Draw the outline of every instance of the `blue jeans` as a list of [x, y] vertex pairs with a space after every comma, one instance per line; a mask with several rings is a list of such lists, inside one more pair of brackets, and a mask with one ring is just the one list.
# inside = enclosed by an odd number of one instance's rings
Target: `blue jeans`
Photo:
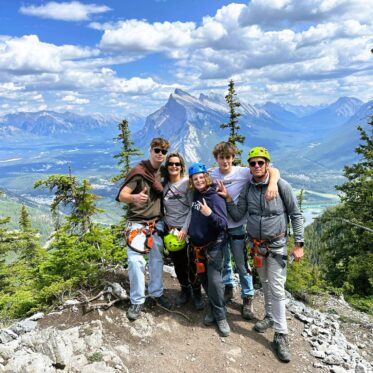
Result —
[[[145, 273], [146, 261], [144, 255], [127, 248], [128, 264], [128, 270], [130, 285], [130, 298], [131, 304], [143, 304], [145, 301]], [[153, 247], [148, 255], [149, 280], [148, 291], [149, 296], [154, 297], [160, 297], [163, 293], [163, 250], [164, 250], [162, 238], [156, 232], [154, 235]], [[144, 226], [143, 224], [129, 222], [126, 228], [133, 229], [140, 228]], [[156, 225], [156, 228], [163, 230], [163, 222], [159, 221]]]
[[247, 253], [245, 246], [245, 239], [234, 239], [234, 236], [245, 236], [245, 231], [244, 226], [237, 227], [228, 229], [228, 238], [227, 243], [223, 249], [224, 262], [223, 275], [223, 279], [224, 285], [236, 286], [234, 278], [231, 261], [231, 254], [233, 255], [240, 280], [241, 290], [241, 297], [244, 298], [255, 295], [254, 294], [253, 282], [252, 277], [249, 273], [250, 268], [249, 267]]

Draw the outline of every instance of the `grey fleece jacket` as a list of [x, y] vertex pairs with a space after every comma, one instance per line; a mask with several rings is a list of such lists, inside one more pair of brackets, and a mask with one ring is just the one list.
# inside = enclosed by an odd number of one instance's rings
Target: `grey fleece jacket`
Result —
[[240, 194], [237, 205], [232, 202], [227, 202], [227, 210], [233, 220], [238, 221], [247, 213], [247, 220], [246, 227], [249, 238], [272, 241], [269, 246], [273, 247], [282, 246], [284, 241], [279, 239], [278, 244], [276, 238], [287, 231], [288, 215], [291, 221], [295, 242], [304, 242], [304, 230], [303, 217], [298, 205], [296, 198], [289, 183], [282, 179], [278, 180], [279, 194], [275, 199], [268, 201], [265, 198], [265, 194], [268, 187], [268, 179], [262, 183], [257, 183], [253, 180], [245, 185]]

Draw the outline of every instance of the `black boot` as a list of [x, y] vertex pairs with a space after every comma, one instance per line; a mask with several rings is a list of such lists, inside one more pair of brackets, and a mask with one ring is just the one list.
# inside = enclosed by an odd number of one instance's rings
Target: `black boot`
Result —
[[276, 332], [274, 336], [273, 345], [276, 353], [279, 359], [284, 362], [289, 362], [291, 359], [291, 355], [289, 349], [288, 335], [279, 333]]
[[190, 286], [181, 286], [181, 290], [176, 299], [176, 305], [179, 306], [183, 305], [187, 303], [191, 296], [191, 290], [192, 290]]
[[205, 301], [203, 299], [201, 291], [201, 288], [197, 288], [193, 289], [193, 302], [196, 309], [196, 310], [200, 310], [204, 309], [205, 305]]

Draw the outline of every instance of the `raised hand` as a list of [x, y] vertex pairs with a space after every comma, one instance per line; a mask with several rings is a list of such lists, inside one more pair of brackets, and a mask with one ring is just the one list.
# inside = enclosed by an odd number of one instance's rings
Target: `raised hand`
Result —
[[148, 197], [149, 198], [147, 193], [148, 193], [147, 187], [144, 187], [142, 191], [141, 192], [137, 194], [133, 194], [133, 197], [134, 203], [140, 204], [145, 203], [148, 201]]
[[202, 204], [199, 200], [198, 202], [200, 209], [201, 213], [205, 216], [210, 216], [212, 212], [211, 208], [208, 206], [204, 198], [202, 200]]
[[222, 180], [217, 180], [217, 191], [218, 195], [219, 195], [225, 199], [229, 202], [232, 200]]

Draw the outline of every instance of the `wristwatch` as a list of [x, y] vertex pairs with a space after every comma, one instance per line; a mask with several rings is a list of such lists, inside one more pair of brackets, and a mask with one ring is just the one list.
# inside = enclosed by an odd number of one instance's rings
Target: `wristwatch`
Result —
[[303, 247], [304, 246], [304, 242], [297, 242], [296, 241], [295, 246], [299, 247]]

